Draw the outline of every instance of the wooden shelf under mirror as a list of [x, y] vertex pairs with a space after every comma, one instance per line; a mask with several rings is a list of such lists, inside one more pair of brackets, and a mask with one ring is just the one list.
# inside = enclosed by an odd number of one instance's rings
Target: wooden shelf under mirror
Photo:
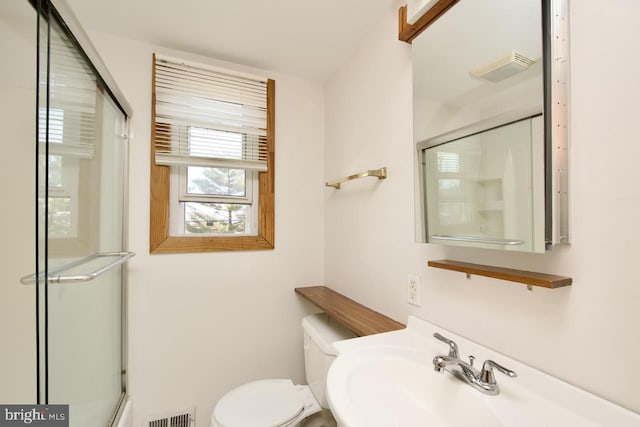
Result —
[[447, 260], [435, 260], [433, 261], [428, 261], [428, 266], [438, 268], [461, 272], [470, 275], [477, 275], [520, 283], [530, 286], [535, 286], [549, 288], [557, 288], [572, 285], [572, 278], [568, 277], [528, 271], [498, 267]]
[[356, 302], [349, 298], [325, 286], [312, 286], [308, 287], [301, 287], [295, 288], [295, 292], [309, 301], [321, 309], [331, 317], [352, 331], [359, 336], [363, 336], [403, 329], [405, 325], [365, 306]]

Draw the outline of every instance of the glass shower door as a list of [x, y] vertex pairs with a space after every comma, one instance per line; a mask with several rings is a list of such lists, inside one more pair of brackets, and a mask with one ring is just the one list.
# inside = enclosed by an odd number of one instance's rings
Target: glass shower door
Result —
[[54, 8], [56, 0], [0, 1], [0, 49], [3, 59], [0, 69], [0, 113], [3, 196], [0, 212], [2, 241], [0, 252], [0, 404], [69, 404], [71, 427], [109, 426], [125, 392], [123, 347], [125, 261], [133, 254], [125, 253], [127, 140], [124, 136], [127, 129], [126, 101], [116, 102], [98, 70], [112, 83], [102, 64], [92, 64], [69, 28], [80, 28], [65, 10], [66, 24]]
[[66, 26], [62, 25], [56, 11], [52, 9], [43, 14], [47, 32], [46, 50], [40, 49], [40, 63], [47, 66], [40, 69], [40, 90], [38, 147], [40, 154], [39, 175], [47, 182], [39, 187], [41, 218], [46, 218], [42, 227], [46, 277], [42, 294], [43, 342], [40, 360], [43, 373], [40, 385], [46, 404], [70, 404], [70, 426], [80, 427], [108, 425], [124, 394], [123, 325], [124, 262], [131, 255], [125, 252], [125, 181], [127, 144], [126, 135], [127, 117], [112, 99], [105, 85]]

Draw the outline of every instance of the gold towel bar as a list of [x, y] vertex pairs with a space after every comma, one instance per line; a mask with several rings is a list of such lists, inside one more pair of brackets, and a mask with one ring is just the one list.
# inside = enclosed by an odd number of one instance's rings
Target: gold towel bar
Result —
[[371, 176], [380, 179], [385, 179], [387, 176], [387, 167], [383, 167], [378, 169], [369, 170], [342, 178], [331, 181], [328, 181], [324, 184], [328, 187], [332, 187], [336, 189], [340, 189], [342, 183], [353, 180], [357, 179]]

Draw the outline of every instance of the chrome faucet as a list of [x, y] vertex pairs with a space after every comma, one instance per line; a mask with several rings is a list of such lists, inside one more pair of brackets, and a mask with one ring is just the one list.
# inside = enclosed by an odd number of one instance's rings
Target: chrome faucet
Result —
[[[517, 375], [514, 371], [510, 370], [491, 360], [486, 360], [483, 364], [482, 370], [479, 371], [473, 367], [474, 360], [474, 356], [469, 356], [470, 362], [468, 363], [459, 359], [458, 347], [455, 342], [443, 336], [438, 333], [434, 333], [434, 337], [444, 342], [449, 345], [449, 354], [445, 356], [440, 355], [433, 357], [434, 371], [439, 372], [446, 371], [450, 373], [455, 377], [468, 384], [477, 390], [483, 393], [493, 395], [499, 394], [499, 388], [493, 372], [494, 368], [506, 375], [510, 377], [516, 377]], [[456, 369], [444, 369], [452, 366]]]

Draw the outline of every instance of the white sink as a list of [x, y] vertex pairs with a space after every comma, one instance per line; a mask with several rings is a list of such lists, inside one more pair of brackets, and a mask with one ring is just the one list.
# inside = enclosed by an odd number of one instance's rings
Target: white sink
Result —
[[[330, 368], [327, 383], [327, 395], [331, 409], [340, 427], [374, 427], [495, 426], [597, 426], [640, 427], [640, 415], [630, 411], [445, 330], [415, 317], [410, 317], [408, 327], [404, 330], [343, 341], [334, 344], [340, 353]], [[483, 394], [445, 372], [434, 372], [432, 361], [434, 356], [447, 354], [448, 346], [432, 337], [435, 331], [457, 342], [462, 357], [471, 354], [475, 355], [479, 365], [486, 359], [492, 359], [517, 373], [519, 377], [509, 378], [496, 372], [496, 379], [500, 387], [500, 394], [494, 396]]]

